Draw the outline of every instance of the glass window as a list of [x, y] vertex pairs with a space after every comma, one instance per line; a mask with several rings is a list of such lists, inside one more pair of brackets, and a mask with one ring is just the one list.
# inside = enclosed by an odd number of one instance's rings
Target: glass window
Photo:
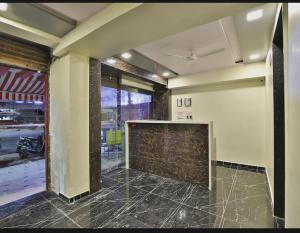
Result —
[[34, 71], [24, 70], [20, 68], [10, 67], [5, 67], [0, 64], [0, 71], [4, 72], [0, 77], [0, 83], [5, 84], [0, 86], [0, 168], [2, 176], [0, 176], [0, 186], [3, 187], [0, 191], [0, 205], [40, 192], [45, 190], [45, 154], [44, 115], [44, 110], [45, 74]]

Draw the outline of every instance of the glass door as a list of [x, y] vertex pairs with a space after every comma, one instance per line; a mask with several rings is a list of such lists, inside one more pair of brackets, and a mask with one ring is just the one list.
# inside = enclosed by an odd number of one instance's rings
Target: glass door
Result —
[[102, 75], [101, 83], [101, 168], [102, 174], [121, 167], [125, 165], [125, 121], [130, 120], [134, 120], [151, 119], [151, 112], [152, 92], [123, 85], [121, 85], [119, 77], [112, 75]]
[[118, 92], [117, 88], [102, 86], [101, 89], [101, 167], [102, 173], [107, 172], [120, 166], [124, 163], [124, 159], [122, 155], [122, 140], [121, 131], [119, 126], [118, 107]]

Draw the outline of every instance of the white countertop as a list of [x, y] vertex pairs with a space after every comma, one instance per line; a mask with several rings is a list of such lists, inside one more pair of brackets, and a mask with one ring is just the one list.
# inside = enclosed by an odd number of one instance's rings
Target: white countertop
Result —
[[130, 121], [126, 121], [126, 123], [154, 123], [171, 124], [208, 124], [211, 122], [203, 122], [190, 120], [188, 121], [174, 121], [158, 120], [128, 120]]

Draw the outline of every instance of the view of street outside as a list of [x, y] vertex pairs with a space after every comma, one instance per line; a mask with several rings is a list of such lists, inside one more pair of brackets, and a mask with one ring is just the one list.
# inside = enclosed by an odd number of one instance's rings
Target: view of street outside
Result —
[[[22, 137], [31, 137], [36, 138], [39, 136], [43, 135], [43, 125], [39, 126], [32, 126], [20, 125], [19, 127], [15, 126], [15, 128], [9, 128], [1, 126], [0, 127], [0, 168], [3, 167], [16, 164], [27, 161], [28, 160], [35, 160], [37, 156], [29, 154], [28, 158], [22, 160], [19, 155], [20, 154], [16, 152], [18, 140]], [[42, 155], [43, 156], [38, 156], [41, 158], [45, 157]]]
[[2, 205], [10, 202], [45, 190], [45, 167], [44, 144], [44, 106], [42, 102], [26, 101], [0, 101], [0, 205]]
[[[102, 140], [101, 149], [101, 168], [102, 172], [106, 172], [118, 167], [125, 163], [125, 153], [124, 149], [125, 141], [125, 121], [130, 120], [146, 119], [150, 119], [151, 109], [152, 96], [150, 94], [146, 94], [122, 89], [120, 91], [120, 104], [118, 107], [117, 98], [117, 89], [111, 87], [101, 86], [101, 142]], [[121, 131], [121, 140], [118, 144], [114, 145], [110, 145], [107, 142], [107, 137], [108, 133], [114, 133], [118, 131]], [[118, 111], [120, 111], [120, 115], [118, 117]]]

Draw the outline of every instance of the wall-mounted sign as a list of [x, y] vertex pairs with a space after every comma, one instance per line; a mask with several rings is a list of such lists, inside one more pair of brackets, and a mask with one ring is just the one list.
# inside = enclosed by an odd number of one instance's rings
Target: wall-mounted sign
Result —
[[177, 98], [177, 107], [182, 107], [182, 98]]
[[191, 102], [191, 98], [185, 98], [184, 101], [184, 103], [186, 107], [190, 107], [192, 103]]
[[177, 116], [177, 120], [185, 120], [186, 118], [185, 112], [179, 111], [178, 110], [177, 114], [176, 118]]

